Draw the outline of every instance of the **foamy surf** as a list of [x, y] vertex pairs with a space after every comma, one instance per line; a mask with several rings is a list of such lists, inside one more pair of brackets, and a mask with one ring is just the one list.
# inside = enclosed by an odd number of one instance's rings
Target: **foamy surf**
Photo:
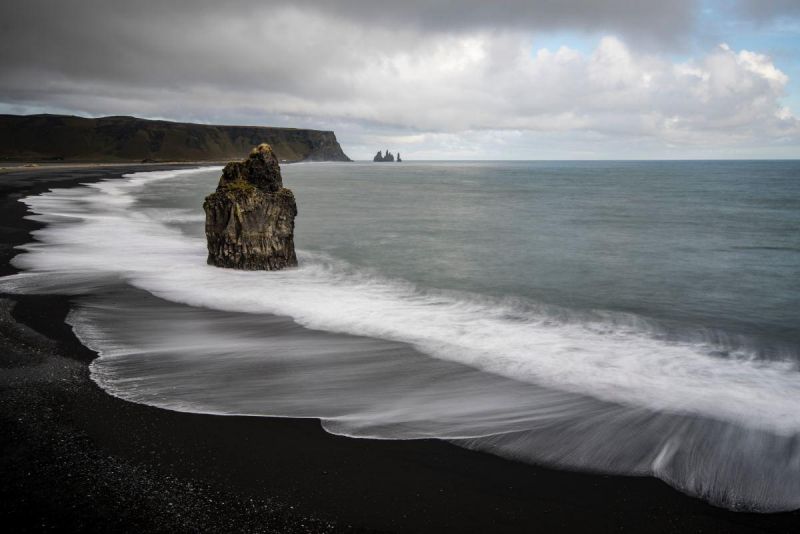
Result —
[[[52, 192], [25, 200], [38, 219], [49, 224], [14, 262], [26, 272], [1, 281], [3, 291], [88, 293], [70, 319], [79, 337], [101, 355], [92, 366], [93, 376], [106, 390], [126, 399], [186, 411], [323, 418], [327, 430], [346, 435], [383, 438], [438, 437], [517, 458], [610, 472], [653, 474], [684, 490], [726, 506], [769, 510], [797, 508], [800, 504], [800, 455], [795, 444], [800, 427], [800, 374], [793, 360], [764, 360], [746, 346], [722, 344], [714, 337], [677, 339], [664, 334], [657, 323], [634, 315], [558, 309], [523, 300], [500, 300], [474, 294], [437, 291], [361, 269], [320, 253], [300, 252], [301, 268], [275, 273], [236, 272], [206, 266], [204, 241], [167, 224], [192, 222], [198, 215], [185, 211], [137, 207], [137, 197], [149, 182], [190, 175], [196, 170], [130, 174], [126, 179]], [[282, 338], [257, 327], [272, 322], [271, 315], [288, 317], [305, 328], [382, 340], [373, 342], [314, 337], [301, 333]], [[121, 281], [166, 301], [195, 307], [163, 306], [122, 291], [118, 303], [91, 295], [99, 284], [112, 288]], [[436, 362], [399, 349], [407, 344]], [[265, 347], [282, 347], [277, 361]]]

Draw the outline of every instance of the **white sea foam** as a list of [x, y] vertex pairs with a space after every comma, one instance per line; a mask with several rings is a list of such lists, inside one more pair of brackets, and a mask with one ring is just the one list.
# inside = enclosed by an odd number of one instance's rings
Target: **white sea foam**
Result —
[[793, 363], [759, 361], [744, 353], [718, 357], [714, 345], [670, 342], [653, 338], [648, 332], [630, 325], [565, 322], [551, 316], [522, 311], [479, 296], [457, 295], [421, 290], [408, 283], [383, 279], [375, 274], [355, 271], [342, 262], [310, 253], [301, 253], [301, 268], [271, 273], [222, 270], [207, 266], [204, 240], [186, 237], [147, 211], [132, 209], [135, 192], [151, 180], [162, 180], [192, 170], [133, 174], [125, 181], [106, 181], [78, 189], [58, 190], [25, 200], [40, 221], [59, 223], [35, 232], [40, 243], [25, 246], [26, 252], [14, 261], [28, 273], [3, 281], [5, 290], [22, 285], [37, 273], [45, 274], [50, 283], [37, 276], [35, 286], [59, 284], [56, 273], [91, 273], [120, 276], [136, 287], [175, 302], [221, 310], [287, 315], [308, 328], [378, 337], [410, 343], [431, 356], [460, 362], [512, 378], [593, 396], [600, 399], [660, 410], [694, 413], [785, 433], [800, 431], [800, 374]]
[[[554, 312], [535, 305], [424, 289], [400, 280], [390, 280], [317, 253], [300, 252], [301, 268], [279, 272], [242, 272], [206, 266], [205, 240], [189, 237], [164, 223], [176, 221], [176, 213], [136, 207], [136, 195], [150, 180], [164, 180], [194, 170], [132, 174], [125, 180], [107, 181], [76, 189], [61, 189], [25, 200], [39, 221], [50, 223], [14, 262], [26, 272], [0, 281], [0, 290], [88, 292], [108, 280], [121, 280], [168, 301], [221, 311], [283, 315], [311, 329], [367, 336], [411, 344], [425, 354], [544, 389], [522, 402], [525, 395], [498, 400], [490, 393], [492, 412], [479, 415], [476, 403], [464, 404], [467, 392], [442, 391], [440, 400], [432, 393], [423, 404], [397, 401], [397, 405], [330, 412], [330, 398], [321, 395], [316, 403], [289, 395], [285, 404], [275, 398], [263, 408], [238, 398], [240, 410], [198, 397], [169, 400], [167, 390], [132, 392], [143, 380], [125, 381], [101, 361], [130, 356], [131, 351], [173, 351], [175, 341], [145, 350], [130, 344], [114, 345], [112, 333], [92, 330], [92, 314], [76, 319], [84, 335], [102, 354], [96, 376], [119, 395], [176, 409], [323, 417], [327, 428], [344, 434], [395, 437], [435, 436], [479, 439], [465, 444], [506, 454], [611, 471], [656, 473], [680, 488], [735, 506], [739, 497], [752, 504], [775, 481], [756, 480], [757, 466], [720, 475], [721, 447], [728, 446], [729, 461], [783, 446], [800, 432], [800, 373], [793, 362], [763, 361], [745, 350], [724, 352], [715, 343], [664, 340], [646, 319], [609, 314], [575, 315]], [[757, 506], [783, 509], [798, 505], [797, 452], [774, 462], [765, 472], [780, 473], [794, 466], [773, 500]], [[758, 436], [758, 447], [741, 440], [729, 445], [697, 441], [712, 425], [723, 425], [716, 435]], [[682, 446], [707, 457], [708, 478], [692, 478], [699, 468], [674, 451]], [[548, 436], [530, 432], [535, 423], [553, 425], [556, 420], [571, 422]], [[613, 403], [614, 407], [590, 408], [568, 394]], [[384, 432], [383, 427], [405, 423], [404, 433]], [[576, 445], [569, 452], [558, 445], [556, 437]], [[742, 477], [746, 478], [751, 490], [742, 491]], [[197, 215], [182, 211], [178, 216], [189, 219]], [[676, 419], [682, 414], [692, 416], [691, 422]], [[625, 444], [613, 436], [627, 435]], [[525, 413], [511, 409], [515, 402]]]

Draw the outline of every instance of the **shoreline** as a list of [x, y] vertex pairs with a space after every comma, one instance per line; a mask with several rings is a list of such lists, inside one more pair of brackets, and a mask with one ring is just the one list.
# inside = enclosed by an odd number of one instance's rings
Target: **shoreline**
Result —
[[[348, 438], [325, 433], [318, 420], [211, 415], [169, 411], [124, 401], [108, 395], [89, 379], [88, 363], [97, 355], [80, 344], [64, 320], [70, 305], [70, 297], [0, 295], [16, 307], [0, 306], [0, 369], [0, 443], [3, 447], [2, 478], [3, 519], [27, 532], [47, 529], [140, 531], [179, 530], [310, 532], [366, 530], [432, 532], [515, 532], [524, 531], [599, 532], [623, 530], [661, 532], [788, 532], [800, 526], [799, 512], [766, 515], [728, 512], [682, 494], [656, 479], [577, 473], [519, 463], [434, 440], [390, 441]], [[12, 247], [31, 241], [30, 232], [42, 225], [23, 218], [27, 208], [17, 199], [55, 187], [67, 187], [142, 170], [188, 168], [216, 162], [20, 168], [0, 172], [0, 276], [17, 272], [8, 262], [16, 253]]]
[[129, 169], [134, 168], [138, 171], [157, 170], [164, 168], [175, 168], [201, 166], [224, 166], [226, 162], [222, 161], [186, 161], [164, 162], [144, 162], [140, 163], [124, 162], [52, 162], [6, 161], [0, 163], [0, 174], [16, 173], [23, 172], [27, 173], [48, 172], [56, 170], [63, 171], [72, 171], [96, 169], [106, 171], [116, 169]]
[[[64, 171], [99, 169], [106, 170], [136, 168], [138, 172], [169, 168], [225, 166], [230, 160], [167, 161], [129, 162], [115, 162], [51, 161], [8, 161], [0, 161], [0, 175], [12, 173], [25, 172], [35, 173], [43, 171], [48, 172], [55, 170]], [[288, 165], [300, 163], [344, 163], [336, 160], [281, 160], [280, 165]], [[347, 163], [354, 163], [353, 159]]]

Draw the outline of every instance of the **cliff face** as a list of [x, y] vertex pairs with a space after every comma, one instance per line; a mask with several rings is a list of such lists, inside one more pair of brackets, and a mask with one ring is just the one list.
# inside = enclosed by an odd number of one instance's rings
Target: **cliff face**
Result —
[[150, 161], [217, 161], [234, 159], [260, 143], [269, 143], [279, 161], [351, 161], [343, 152], [333, 132], [301, 129], [239, 126], [220, 126], [145, 120], [132, 117], [107, 117], [95, 119], [56, 115], [0, 115], [0, 160], [13, 161], [133, 162]]
[[206, 231], [208, 250], [208, 263], [215, 266], [249, 270], [277, 270], [297, 265], [293, 239], [294, 221], [297, 211], [293, 194], [290, 190], [283, 187], [278, 161], [274, 152], [268, 144], [261, 144], [251, 152], [249, 158], [241, 162], [233, 162], [226, 165], [216, 191], [205, 199]]

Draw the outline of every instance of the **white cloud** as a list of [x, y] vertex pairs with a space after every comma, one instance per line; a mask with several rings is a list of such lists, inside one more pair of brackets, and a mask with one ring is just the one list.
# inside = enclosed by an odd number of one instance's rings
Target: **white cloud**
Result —
[[593, 52], [587, 56], [563, 46], [558, 51], [528, 49], [529, 36], [485, 34], [435, 37], [413, 51], [386, 52], [375, 55], [375, 62], [351, 73], [350, 92], [338, 91], [335, 104], [323, 99], [273, 98], [271, 111], [364, 120], [407, 129], [445, 133], [479, 130], [526, 130], [544, 132], [593, 131], [604, 135], [649, 137], [673, 144], [720, 145], [798, 135], [798, 120], [780, 103], [788, 79], [766, 56], [745, 50], [737, 52], [723, 44], [698, 59], [677, 63], [650, 54], [637, 54], [615, 37], [602, 38]]

